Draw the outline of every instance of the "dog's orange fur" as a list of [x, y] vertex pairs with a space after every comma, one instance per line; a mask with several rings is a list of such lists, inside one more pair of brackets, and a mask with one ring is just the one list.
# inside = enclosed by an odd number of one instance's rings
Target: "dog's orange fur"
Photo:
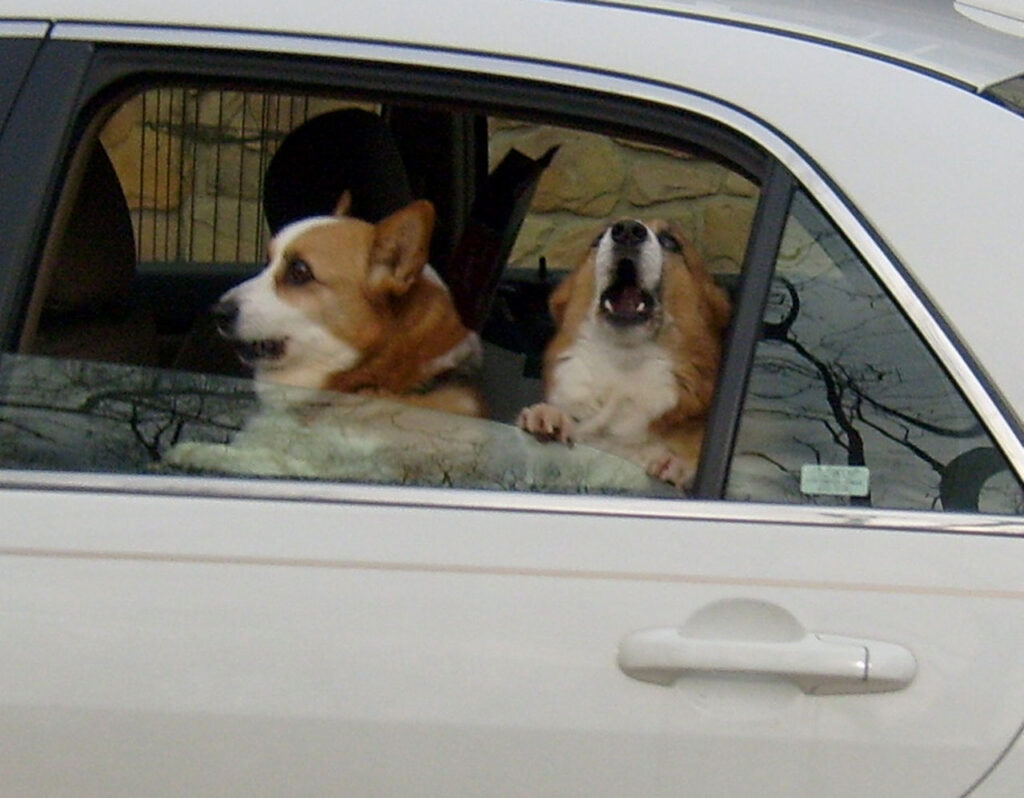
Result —
[[[670, 361], [676, 401], [670, 410], [648, 420], [648, 438], [651, 445], [636, 451], [623, 451], [616, 441], [594, 437], [582, 441], [641, 461], [650, 474], [683, 487], [691, 483], [699, 456], [721, 357], [723, 333], [731, 316], [731, 305], [725, 292], [714, 282], [693, 244], [677, 229], [662, 220], [647, 223], [655, 232], [670, 230], [682, 246], [680, 253], [664, 252], [659, 313], [650, 340]], [[595, 248], [587, 256], [552, 293], [549, 302], [557, 330], [544, 355], [545, 396], [550, 398], [555, 391], [559, 365], [579, 339], [584, 325], [593, 322], [596, 303]], [[542, 439], [556, 438], [571, 443], [576, 422], [585, 423], [585, 418], [570, 419], [556, 407], [554, 414], [534, 405], [521, 415], [519, 424]], [[603, 397], [597, 396], [592, 399], [600, 406]], [[642, 393], [645, 385], [637, 384], [635, 390]], [[622, 380], [630, 380], [629, 375], [623, 372]], [[621, 350], [627, 359], [629, 350]]]
[[[336, 222], [312, 228], [284, 243], [271, 242], [270, 260], [279, 264], [275, 277], [275, 289], [282, 300], [300, 309], [306, 316], [361, 353], [358, 362], [350, 369], [330, 374], [319, 388], [341, 392], [377, 395], [409, 404], [473, 416], [484, 416], [484, 405], [478, 389], [464, 382], [440, 380], [444, 357], [472, 334], [462, 323], [446, 288], [425, 272], [435, 213], [432, 205], [424, 200], [416, 201], [374, 225], [345, 215], [347, 196], [339, 204]], [[310, 264], [317, 279], [301, 285], [290, 285], [285, 278], [286, 265], [295, 259]]]

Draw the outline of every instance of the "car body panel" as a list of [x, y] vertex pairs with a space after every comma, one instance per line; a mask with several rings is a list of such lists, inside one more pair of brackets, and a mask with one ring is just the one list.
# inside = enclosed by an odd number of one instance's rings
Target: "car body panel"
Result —
[[[11, 644], [0, 665], [0, 736], [7, 744], [0, 780], [17, 793], [58, 795], [279, 793], [615, 795], [964, 795], [994, 767], [1017, 767], [1006, 753], [1024, 721], [1024, 684], [1015, 668], [1024, 634], [1019, 556], [1024, 526], [1017, 517], [343, 485], [310, 482], [3, 471], [0, 488], [7, 522], [0, 528], [0, 637]], [[260, 1], [239, 9], [189, 3], [126, 10], [97, 2], [36, 4], [30, 16], [56, 18], [55, 38], [306, 54], [453, 69], [604, 91], [702, 113], [755, 140], [793, 172], [865, 257], [953, 374], [1021, 474], [1024, 462], [1015, 409], [1024, 406], [1024, 383], [1007, 330], [1024, 277], [1018, 269], [971, 268], [1019, 251], [1016, 215], [981, 212], [993, 195], [1017, 209], [1024, 199], [1024, 167], [1019, 156], [1024, 120], [964, 89], [1017, 63], [999, 41], [997, 63], [948, 80], [850, 50], [859, 32], [837, 46], [762, 31], [734, 5], [719, 12], [737, 25], [691, 16], [669, 17], [606, 4], [545, 1], [526, 4], [486, 4], [458, 14], [441, 5], [309, 4], [305, 14]], [[670, 687], [632, 679], [616, 663], [625, 636], [649, 628], [683, 629], [740, 643], [776, 642], [797, 631], [900, 645], [917, 666], [908, 687], [870, 695], [810, 695], [777, 676], [690, 673]], [[825, 36], [807, 20], [785, 26], [801, 36]], [[770, 64], [769, 81], [749, 80], [753, 64]], [[997, 783], [993, 795], [1015, 795], [1013, 777]], [[621, 46], [621, 29], [643, 47]], [[906, 118], [906, 131], [878, 122]]]
[[1024, 727], [1013, 742], [1007, 749], [1004, 756], [979, 780], [978, 786], [969, 793], [974, 798], [1001, 798], [1001, 796], [1012, 796], [1019, 790], [1019, 786], [1024, 780], [1024, 744], [1021, 739], [1024, 735]]
[[[365, 2], [307, 2], [287, 8], [266, 0], [247, 3], [244, 25], [233, 10], [192, 1], [173, 4], [134, 3], [129, 10], [107, 0], [46, 0], [7, 12], [14, 16], [48, 19], [272, 31], [294, 34], [340, 37], [358, 35], [384, 41], [406, 41], [410, 43], [460, 47], [504, 53], [500, 32], [514, 37], [520, 30], [538, 40], [545, 19], [572, 20], [584, 42], [595, 32], [586, 20], [599, 24], [601, 16], [573, 6], [586, 5], [628, 8], [626, 19], [639, 20], [639, 11], [653, 11], [663, 20], [667, 12], [690, 18], [753, 26], [794, 36], [803, 36], [900, 61], [960, 80], [979, 88], [1024, 71], [1020, 40], [970, 21], [955, 11], [952, 0], [907, 0], [897, 3], [868, 0], [852, 4], [838, 0], [825, 0], [811, 4], [797, 0], [744, 0], [737, 2], [707, 2], [703, 0], [532, 0], [510, 3], [491, 0], [475, 4], [479, 13], [466, 20], [458, 2], [437, 2], [425, 7], [413, 3], [367, 15]], [[559, 40], [570, 52], [582, 42]], [[526, 15], [536, 22], [526, 27], [515, 24]]]
[[[134, 482], [142, 490], [107, 494], [6, 490], [5, 506], [12, 517], [32, 513], [32, 525], [6, 525], [1, 535], [4, 638], [23, 642], [3, 659], [5, 739], [24, 741], [5, 763], [5, 784], [25, 784], [51, 794], [72, 778], [79, 794], [172, 794], [194, 790], [319, 791], [535, 794], [676, 794], [680, 781], [699, 794], [959, 795], [989, 765], [1018, 728], [1024, 688], [1000, 666], [1013, 658], [1024, 622], [1013, 538], [985, 535], [963, 537], [899, 531], [880, 516], [872, 528], [772, 523], [767, 509], [754, 522], [649, 517], [641, 526], [627, 516], [474, 509], [472, 493], [459, 508], [391, 502], [323, 504], [146, 495], [145, 481]], [[627, 633], [653, 626], [681, 626], [700, 609], [740, 606], [769, 634], [774, 618], [789, 614], [810, 631], [900, 642], [915, 654], [919, 670], [911, 686], [901, 692], [858, 696], [810, 696], [775, 680], [688, 677], [668, 688], [628, 679], [615, 665], [616, 648]], [[65, 767], [79, 756], [91, 764], [80, 780]], [[984, 590], [971, 577], [975, 567], [987, 574]], [[47, 729], [70, 717], [56, 741]], [[69, 517], [80, 519], [72, 535], [63, 530]]]
[[733, 0], [727, 2], [705, 2], [701, 0], [583, 0], [589, 2], [630, 6], [664, 12], [699, 16], [783, 32], [789, 35], [802, 36], [872, 54], [951, 77], [981, 87], [992, 82], [992, 75], [1008, 69], [1013, 73], [1020, 62], [1019, 40], [1011, 36], [998, 35], [957, 12], [952, 0], [910, 0], [898, 3], [873, 0], [859, 0], [853, 3], [836, 0], [808, 3], [797, 0]]

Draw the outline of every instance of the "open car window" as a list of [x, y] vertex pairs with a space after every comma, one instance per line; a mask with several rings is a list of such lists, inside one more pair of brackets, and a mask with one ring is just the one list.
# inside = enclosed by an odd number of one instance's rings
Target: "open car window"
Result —
[[[684, 491], [648, 476], [642, 466], [596, 447], [542, 444], [514, 426], [520, 409], [543, 398], [542, 356], [553, 329], [549, 295], [588, 252], [595, 235], [618, 218], [668, 219], [689, 237], [717, 280], [735, 285], [758, 198], [757, 184], [742, 171], [697, 145], [660, 143], [508, 114], [389, 103], [386, 98], [152, 86], [105, 109], [75, 153], [39, 269], [18, 352], [3, 355], [0, 364], [0, 431], [4, 468], [133, 473], [264, 476], [405, 485], [683, 497]], [[462, 319], [483, 340], [479, 380], [488, 413], [479, 420], [393, 403], [361, 390], [358, 395], [269, 386], [253, 377], [217, 329], [209, 310], [225, 292], [262, 271], [272, 236], [297, 219], [332, 212], [339, 190], [332, 173], [341, 148], [364, 155], [357, 171], [348, 173], [352, 216], [375, 222], [416, 199], [428, 198], [438, 213], [430, 254], [431, 267], [446, 281]]]

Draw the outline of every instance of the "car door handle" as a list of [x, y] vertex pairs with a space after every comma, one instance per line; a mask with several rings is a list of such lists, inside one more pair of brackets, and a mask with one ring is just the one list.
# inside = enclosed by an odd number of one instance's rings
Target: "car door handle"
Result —
[[631, 633], [620, 642], [618, 664], [623, 672], [635, 679], [667, 686], [689, 674], [713, 675], [723, 674], [782, 677], [798, 685], [805, 693], [813, 695], [888, 692], [903, 689], [912, 681], [916, 672], [916, 660], [910, 651], [897, 644], [810, 633], [794, 640], [774, 641], [749, 641], [686, 636], [681, 629], [668, 627], [642, 630]]

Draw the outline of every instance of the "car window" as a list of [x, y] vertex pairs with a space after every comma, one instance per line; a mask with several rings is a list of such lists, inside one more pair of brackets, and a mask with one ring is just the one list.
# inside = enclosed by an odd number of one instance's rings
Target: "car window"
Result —
[[994, 85], [985, 90], [985, 95], [1004, 105], [1019, 114], [1024, 115], [1024, 76], [1017, 76]]
[[1021, 490], [995, 445], [942, 367], [850, 245], [806, 194], [797, 192], [785, 228], [740, 425], [727, 491], [729, 499], [910, 509], [978, 510], [1017, 514], [1023, 509]]
[[[717, 295], [700, 309], [717, 346], [724, 337], [760, 194], [757, 177], [699, 141], [583, 122], [438, 102], [396, 103], [384, 95], [244, 90], [207, 86], [151, 86], [97, 112], [76, 150], [42, 254], [19, 346], [0, 360], [0, 464], [3, 468], [276, 477], [495, 489], [685, 497], [689, 476], [653, 445], [638, 453], [600, 436], [553, 445], [523, 431], [522, 411], [545, 403], [545, 355], [555, 337], [558, 293], [610, 224], [626, 218], [668, 225], [700, 263]], [[904, 508], [1020, 512], [1021, 492], [997, 450], [945, 372], [847, 242], [806, 195], [797, 194], [786, 227], [725, 491], [728, 499]], [[264, 379], [225, 337], [212, 310], [226, 293], [262, 272], [273, 236], [302, 218], [334, 213], [342, 186], [348, 195], [347, 214], [376, 223], [426, 198], [437, 219], [428, 247], [432, 278], [447, 284], [455, 314], [480, 341], [479, 351], [454, 346], [436, 361], [459, 355], [451, 373], [462, 386], [470, 359], [481, 418], [445, 413], [419, 399], [440, 388], [433, 377], [416, 382], [400, 403], [356, 373], [325, 392], [296, 380]], [[657, 395], [658, 375], [633, 382], [613, 374], [602, 383], [619, 398], [596, 415], [611, 429]], [[670, 431], [699, 453], [701, 416]], [[714, 363], [703, 368], [709, 407], [714, 387]]]
[[[756, 179], [703, 146], [564, 123], [422, 103], [405, 105], [359, 96], [156, 85], [104, 109], [77, 147], [40, 263], [19, 347], [0, 358], [0, 465], [6, 468], [158, 474], [258, 476], [491, 489], [684, 497], [682, 487], [650, 476], [646, 467], [611, 447], [542, 443], [515, 426], [519, 411], [543, 398], [542, 357], [554, 326], [548, 304], [553, 291], [588, 253], [595, 236], [619, 218], [664, 219], [684, 234], [715, 280], [732, 285], [741, 265], [758, 197]], [[258, 379], [229, 345], [210, 311], [224, 293], [261, 273], [274, 235], [304, 217], [333, 213], [338, 200], [337, 163], [357, 150], [347, 163], [348, 214], [376, 223], [422, 199], [431, 201], [438, 219], [430, 250], [431, 269], [447, 283], [461, 320], [481, 339], [479, 386], [487, 412], [481, 419], [443, 412], [415, 400], [436, 388], [429, 380], [411, 390], [411, 402], [396, 402], [362, 382], [331, 391]]]

